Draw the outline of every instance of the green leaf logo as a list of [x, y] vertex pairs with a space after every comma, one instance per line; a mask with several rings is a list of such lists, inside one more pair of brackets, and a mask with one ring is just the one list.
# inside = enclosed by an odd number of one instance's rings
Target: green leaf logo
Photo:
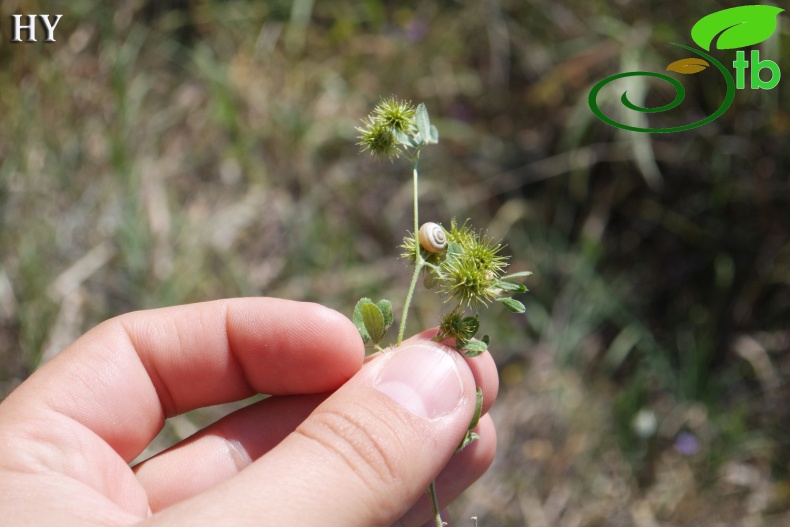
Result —
[[722, 10], [703, 17], [692, 27], [691, 36], [695, 43], [708, 52], [714, 39], [718, 36], [716, 43], [717, 49], [732, 49], [745, 47], [757, 44], [769, 38], [776, 29], [778, 14], [785, 10], [773, 6], [759, 5], [748, 5]]

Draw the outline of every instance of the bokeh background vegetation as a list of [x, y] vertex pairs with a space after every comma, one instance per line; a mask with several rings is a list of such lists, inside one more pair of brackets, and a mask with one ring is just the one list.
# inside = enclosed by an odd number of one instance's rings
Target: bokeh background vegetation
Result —
[[[790, 305], [790, 99], [787, 79], [772, 91], [741, 90], [724, 116], [697, 131], [660, 135], [625, 133], [594, 119], [585, 99], [592, 84], [614, 72], [661, 69], [684, 54], [669, 42], [691, 43], [689, 30], [700, 17], [737, 2], [660, 2], [649, 0], [523, 0], [348, 2], [213, 0], [47, 1], [2, 0], [0, 18], [0, 397], [92, 325], [126, 311], [241, 295], [268, 295], [321, 302], [349, 315], [360, 296], [402, 298], [410, 274], [395, 249], [411, 222], [409, 168], [404, 162], [380, 163], [357, 151], [354, 128], [380, 97], [392, 95], [426, 103], [442, 139], [421, 158], [423, 220], [468, 219], [506, 242], [514, 271], [531, 270], [526, 317], [491, 309], [482, 317], [501, 371], [502, 391], [493, 412], [499, 431], [499, 455], [492, 469], [452, 509], [458, 525], [477, 515], [480, 526], [785, 526], [790, 520], [790, 417], [788, 309]], [[680, 118], [690, 122], [715, 111], [724, 90], [721, 80], [708, 71], [682, 79], [689, 93]], [[11, 13], [62, 13], [54, 43], [10, 44]], [[151, 451], [164, 447], [230, 410], [221, 406], [173, 418]], [[780, 27], [760, 52], [790, 73], [788, 21], [780, 15]], [[424, 295], [410, 329], [434, 325], [442, 306]], [[633, 85], [649, 102], [662, 104], [672, 97], [660, 85]], [[726, 65], [735, 52], [717, 52]]]

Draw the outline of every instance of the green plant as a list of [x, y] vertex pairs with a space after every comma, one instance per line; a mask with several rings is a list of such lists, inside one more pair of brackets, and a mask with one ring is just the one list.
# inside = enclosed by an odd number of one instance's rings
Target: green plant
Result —
[[[452, 218], [449, 229], [433, 222], [419, 223], [418, 163], [422, 149], [438, 142], [438, 130], [430, 121], [425, 105], [420, 103], [416, 108], [410, 103], [391, 97], [381, 101], [363, 122], [364, 126], [359, 128], [359, 146], [373, 155], [391, 159], [403, 156], [411, 160], [413, 179], [413, 210], [414, 230], [404, 238], [401, 257], [415, 267], [405, 298], [395, 346], [403, 341], [409, 309], [421, 274], [426, 288], [433, 289], [455, 306], [441, 317], [438, 331], [433, 340], [450, 345], [467, 357], [473, 357], [485, 352], [491, 339], [486, 334], [479, 340], [474, 339], [479, 329], [478, 310], [492, 302], [501, 302], [509, 311], [523, 314], [526, 306], [512, 298], [513, 294], [527, 292], [527, 287], [513, 280], [531, 274], [527, 272], [504, 275], [508, 258], [501, 254], [502, 245], [465, 223], [460, 225]], [[390, 300], [375, 302], [363, 297], [354, 308], [353, 320], [366, 346], [377, 351], [385, 351], [380, 344], [394, 319]], [[473, 431], [477, 426], [482, 407], [482, 391], [478, 388], [474, 416], [457, 452], [478, 438]], [[429, 488], [436, 525], [443, 526], [433, 481]]]

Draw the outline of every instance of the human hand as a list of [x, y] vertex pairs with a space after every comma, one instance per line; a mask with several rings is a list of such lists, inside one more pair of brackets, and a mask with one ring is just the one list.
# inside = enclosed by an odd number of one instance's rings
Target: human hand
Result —
[[[446, 504], [479, 477], [493, 460], [496, 437], [491, 419], [485, 414], [478, 425], [480, 439], [457, 455], [453, 454], [473, 415], [476, 384], [483, 389], [485, 413], [497, 395], [496, 368], [488, 352], [471, 360], [429, 340], [433, 333], [418, 334], [395, 350], [365, 361], [362, 343], [353, 324], [339, 313], [319, 305], [267, 298], [227, 300], [126, 314], [98, 325], [37, 371], [0, 404], [0, 524], [33, 526], [138, 525], [328, 526], [421, 525], [432, 517], [425, 489], [436, 476], [440, 502]], [[244, 399], [256, 393], [273, 395], [226, 417], [162, 453], [130, 469], [129, 463], [146, 448], [169, 417], [200, 407]]]

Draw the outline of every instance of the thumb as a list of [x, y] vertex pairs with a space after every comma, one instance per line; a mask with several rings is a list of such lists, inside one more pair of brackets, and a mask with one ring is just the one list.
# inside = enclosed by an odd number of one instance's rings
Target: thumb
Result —
[[[191, 499], [183, 503], [202, 525], [225, 523], [232, 518], [234, 525], [256, 524], [289, 525], [355, 526], [392, 525], [417, 501], [454, 453], [472, 418], [475, 404], [475, 385], [472, 373], [461, 356], [454, 350], [430, 341], [416, 341], [387, 352], [369, 362], [350, 380], [321, 404], [297, 429], [275, 448], [232, 479], [202, 496], [199, 508]], [[178, 506], [161, 512], [167, 515]]]

